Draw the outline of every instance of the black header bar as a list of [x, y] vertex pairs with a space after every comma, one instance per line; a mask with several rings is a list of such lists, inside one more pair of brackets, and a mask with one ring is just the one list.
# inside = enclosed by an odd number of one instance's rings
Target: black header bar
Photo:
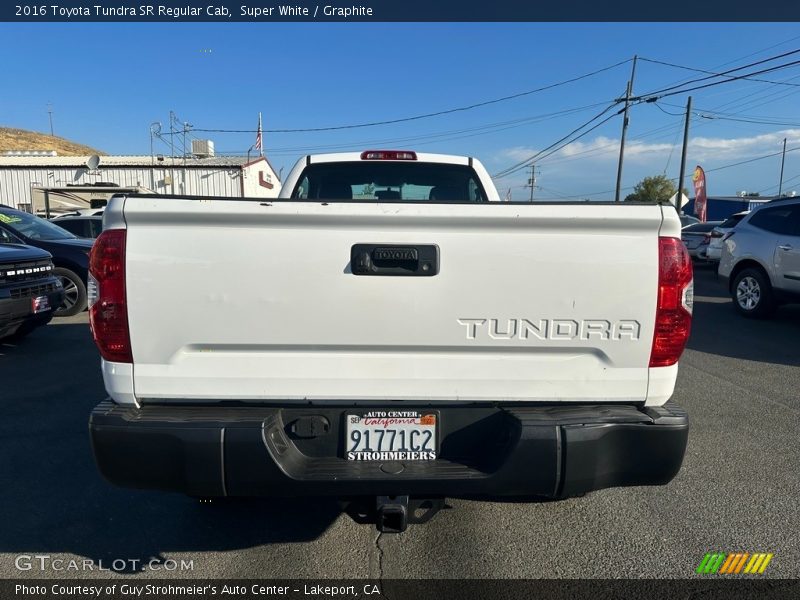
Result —
[[545, 0], [354, 0], [349, 3], [338, 0], [298, 0], [283, 2], [279, 0], [188, 0], [150, 4], [145, 1], [107, 0], [44, 0], [26, 3], [18, 1], [0, 5], [0, 21], [11, 22], [257, 22], [261, 23], [292, 22], [543, 22], [775, 22], [800, 21], [800, 2], [783, 0], [673, 0], [669, 2], [654, 2], [647, 0], [573, 0], [559, 1]]

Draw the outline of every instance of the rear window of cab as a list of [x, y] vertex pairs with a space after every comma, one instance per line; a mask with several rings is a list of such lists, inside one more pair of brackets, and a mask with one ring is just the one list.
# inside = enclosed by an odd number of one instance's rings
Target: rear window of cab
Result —
[[303, 200], [386, 201], [477, 202], [487, 202], [487, 196], [474, 170], [470, 166], [435, 163], [362, 161], [364, 162], [338, 162], [311, 164], [304, 169], [290, 198]]

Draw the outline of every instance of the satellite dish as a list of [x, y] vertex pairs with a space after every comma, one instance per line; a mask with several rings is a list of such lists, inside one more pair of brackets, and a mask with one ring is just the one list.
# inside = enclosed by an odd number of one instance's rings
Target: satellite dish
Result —
[[88, 159], [86, 163], [86, 168], [91, 171], [95, 170], [98, 168], [100, 161], [100, 157], [96, 155], [91, 155]]

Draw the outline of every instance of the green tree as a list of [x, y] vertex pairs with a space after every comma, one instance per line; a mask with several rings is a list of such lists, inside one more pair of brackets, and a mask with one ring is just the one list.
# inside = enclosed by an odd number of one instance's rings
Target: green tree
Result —
[[668, 202], [672, 196], [676, 194], [677, 190], [673, 182], [664, 175], [658, 175], [654, 176], [646, 177], [634, 186], [634, 192], [625, 197], [625, 201]]

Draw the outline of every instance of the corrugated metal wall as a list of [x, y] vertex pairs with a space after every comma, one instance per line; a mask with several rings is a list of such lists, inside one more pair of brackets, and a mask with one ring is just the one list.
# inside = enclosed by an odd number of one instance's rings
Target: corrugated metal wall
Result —
[[[31, 202], [31, 186], [63, 187], [72, 184], [88, 185], [98, 182], [112, 182], [124, 186], [140, 186], [148, 188], [157, 193], [238, 197], [242, 196], [241, 168], [236, 166], [227, 167], [185, 168], [176, 165], [175, 167], [105, 167], [98, 173], [90, 173], [83, 167], [58, 168], [38, 167], [28, 168], [0, 167], [0, 204], [16, 207], [19, 204], [27, 204]], [[168, 184], [171, 176], [174, 185]]]

